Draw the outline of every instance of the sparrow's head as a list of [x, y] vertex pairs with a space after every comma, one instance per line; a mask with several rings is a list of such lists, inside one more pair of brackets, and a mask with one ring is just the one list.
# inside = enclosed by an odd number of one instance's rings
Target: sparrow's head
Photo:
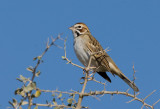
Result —
[[83, 23], [77, 23], [68, 29], [72, 30], [73, 34], [75, 38], [86, 33], [90, 33], [90, 32], [87, 26]]

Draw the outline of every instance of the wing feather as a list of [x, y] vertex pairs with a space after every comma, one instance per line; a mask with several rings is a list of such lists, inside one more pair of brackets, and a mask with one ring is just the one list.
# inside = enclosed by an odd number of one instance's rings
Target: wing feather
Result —
[[99, 64], [100, 66], [104, 66], [110, 73], [109, 61], [108, 63], [107, 59], [109, 56], [104, 50], [100, 44], [93, 36], [89, 35], [88, 34], [89, 38], [89, 42], [88, 40], [86, 47], [87, 45], [87, 47], [90, 52], [91, 55], [92, 53], [95, 59]]

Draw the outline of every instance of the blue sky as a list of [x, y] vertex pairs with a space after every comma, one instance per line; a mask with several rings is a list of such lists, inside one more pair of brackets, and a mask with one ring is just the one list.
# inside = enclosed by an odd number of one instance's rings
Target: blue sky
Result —
[[[83, 0], [79, 1], [71, 0], [49, 0], [45, 1], [41, 0], [35, 0], [33, 1], [29, 0], [25, 1], [19, 0], [0, 0], [0, 48], [1, 52], [0, 57], [0, 84], [1, 88], [0, 95], [0, 108], [5, 108], [9, 106], [8, 101], [14, 98], [20, 99], [20, 97], [14, 95], [14, 90], [23, 85], [15, 79], [21, 74], [27, 77], [31, 76], [30, 72], [26, 71], [26, 67], [36, 64], [32, 61], [33, 57], [40, 55], [45, 48], [47, 38], [52, 36], [56, 37], [59, 33], [63, 33], [62, 37], [68, 36], [67, 43], [67, 57], [77, 64], [81, 65], [81, 64], [76, 57], [73, 50], [73, 37], [71, 31], [67, 28], [78, 22], [83, 22], [87, 24], [92, 34], [101, 44], [105, 48], [109, 47], [112, 50], [108, 53], [113, 59], [124, 74], [131, 79], [133, 73], [132, 68], [133, 62], [137, 71], [136, 76], [137, 78], [136, 83], [140, 90], [139, 98], [143, 98], [154, 90], [158, 90], [153, 95], [146, 100], [147, 103], [152, 104], [160, 98], [160, 87], [159, 82], [160, 73], [159, 69], [160, 55], [160, 6], [160, 1], [156, 0], [103, 0], [99, 1], [93, 0]], [[63, 50], [55, 47], [52, 47], [43, 58], [44, 62], [39, 68], [42, 73], [39, 78], [36, 79], [38, 88], [54, 90], [57, 88], [60, 90], [69, 91], [70, 89], [77, 90], [81, 90], [81, 85], [79, 84], [79, 80], [83, 75], [82, 70], [68, 64], [60, 58], [64, 55]], [[142, 104], [136, 101], [126, 104], [131, 99], [124, 96], [118, 95], [112, 96], [106, 95], [100, 98], [101, 102], [92, 97], [84, 98], [83, 105], [88, 106], [92, 109], [106, 109], [110, 108], [115, 109], [119, 108], [128, 109], [140, 109]], [[112, 80], [112, 83], [107, 83], [107, 90], [117, 90], [124, 91], [129, 88], [122, 80], [109, 74]], [[86, 91], [93, 90], [102, 90], [104, 87], [93, 82], [89, 82]], [[38, 102], [43, 103], [47, 100], [51, 100], [50, 95], [46, 96], [43, 94]], [[95, 74], [95, 78], [100, 81], [105, 82], [102, 78]], [[58, 40], [57, 44], [63, 47], [63, 42]], [[154, 108], [160, 107], [160, 103]]]

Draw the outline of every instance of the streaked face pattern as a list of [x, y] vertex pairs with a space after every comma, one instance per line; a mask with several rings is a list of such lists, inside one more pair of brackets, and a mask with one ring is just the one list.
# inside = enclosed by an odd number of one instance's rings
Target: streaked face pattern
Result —
[[73, 26], [68, 29], [71, 29], [73, 33], [75, 38], [86, 33], [87, 32], [89, 32], [89, 30], [87, 26], [83, 23], [78, 23]]

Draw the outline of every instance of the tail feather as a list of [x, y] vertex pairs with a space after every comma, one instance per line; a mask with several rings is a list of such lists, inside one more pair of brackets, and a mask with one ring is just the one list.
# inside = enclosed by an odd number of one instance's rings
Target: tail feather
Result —
[[109, 77], [106, 73], [107, 72], [97, 72], [98, 74], [111, 83], [111, 79]]
[[138, 87], [134, 84], [135, 83], [131, 81], [123, 74], [121, 74], [120, 77], [123, 81], [124, 79], [124, 83], [125, 82], [136, 92], [140, 91], [139, 90]]

